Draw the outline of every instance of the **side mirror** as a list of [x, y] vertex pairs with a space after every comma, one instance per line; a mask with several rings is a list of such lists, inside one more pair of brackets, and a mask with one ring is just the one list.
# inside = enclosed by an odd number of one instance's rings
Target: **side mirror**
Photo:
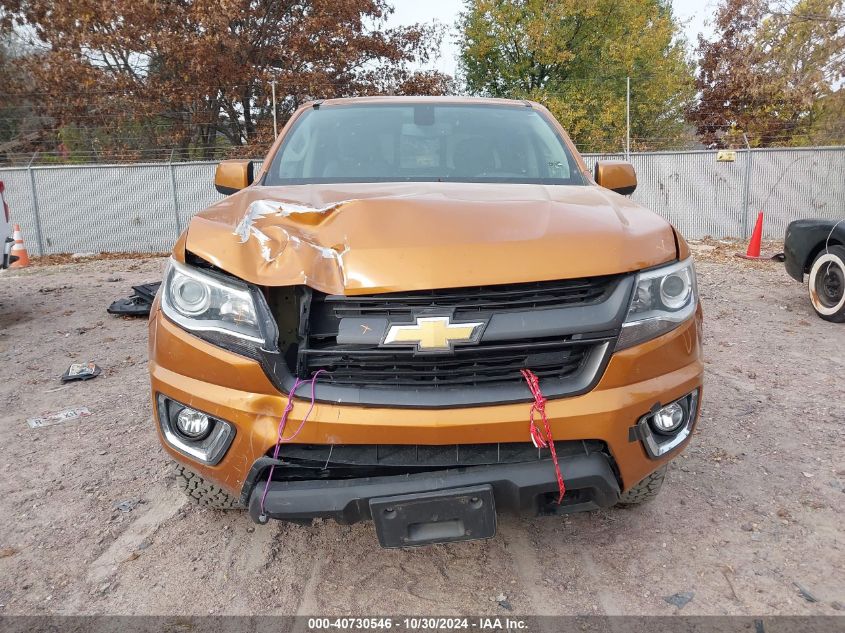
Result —
[[633, 193], [637, 186], [637, 179], [634, 168], [630, 163], [621, 161], [597, 161], [595, 165], [594, 178], [597, 184], [611, 190], [623, 195], [629, 195]]
[[222, 194], [229, 195], [241, 190], [248, 186], [253, 182], [254, 172], [254, 165], [252, 161], [244, 160], [226, 160], [221, 162], [217, 165], [215, 175], [214, 184], [217, 191]]

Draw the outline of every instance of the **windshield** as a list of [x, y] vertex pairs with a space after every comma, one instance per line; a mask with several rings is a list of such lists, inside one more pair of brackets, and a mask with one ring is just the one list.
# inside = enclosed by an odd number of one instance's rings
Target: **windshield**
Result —
[[537, 111], [524, 106], [404, 104], [400, 105], [361, 105], [327, 106], [307, 110], [297, 119], [274, 158], [263, 184], [270, 185], [324, 183], [444, 181], [581, 185], [585, 182], [571, 153], [550, 123]]

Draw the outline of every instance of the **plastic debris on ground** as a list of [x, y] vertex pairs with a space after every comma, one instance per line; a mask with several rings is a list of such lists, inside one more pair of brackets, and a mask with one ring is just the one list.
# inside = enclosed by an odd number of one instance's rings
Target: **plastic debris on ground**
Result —
[[86, 406], [79, 408], [74, 408], [52, 413], [47, 413], [39, 417], [35, 417], [27, 419], [28, 425], [32, 428], [37, 428], [50, 426], [92, 415], [90, 411]]
[[125, 513], [131, 512], [140, 502], [140, 499], [126, 499], [118, 502], [114, 504], [114, 508], [119, 511]]
[[818, 602], [818, 598], [808, 589], [799, 583], [795, 582], [793, 583], [798, 591], [798, 593], [802, 598], [808, 602], [813, 603]]
[[160, 282], [153, 282], [132, 287], [133, 295], [128, 298], [120, 299], [114, 302], [107, 308], [107, 312], [111, 314], [123, 316], [149, 316], [152, 304], [160, 286]]
[[101, 374], [101, 368], [91, 361], [87, 363], [75, 363], [71, 365], [61, 377], [62, 384], [63, 383], [74, 381], [80, 381], [92, 379]]
[[680, 609], [690, 602], [694, 597], [694, 592], [690, 591], [688, 592], [683, 592], [674, 594], [670, 596], [665, 597], [664, 600], [668, 603]]

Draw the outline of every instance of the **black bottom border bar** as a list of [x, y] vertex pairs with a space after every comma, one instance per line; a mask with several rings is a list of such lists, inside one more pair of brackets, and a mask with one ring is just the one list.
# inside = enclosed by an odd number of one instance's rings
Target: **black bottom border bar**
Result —
[[326, 633], [336, 631], [377, 631], [406, 632], [429, 631], [471, 631], [533, 633], [561, 632], [598, 633], [838, 633], [845, 631], [845, 616], [525, 616], [508, 613], [495, 615], [449, 616], [422, 615], [408, 616], [339, 616], [335, 615], [311, 616], [54, 616], [0, 616], [0, 630], [4, 633], [150, 633], [154, 632], [193, 633], [285, 633], [291, 631], [306, 633]]

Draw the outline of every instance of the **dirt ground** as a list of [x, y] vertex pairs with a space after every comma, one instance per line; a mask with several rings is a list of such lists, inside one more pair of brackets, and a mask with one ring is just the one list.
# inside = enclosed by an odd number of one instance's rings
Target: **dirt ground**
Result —
[[[107, 316], [107, 303], [128, 293], [129, 285], [159, 279], [164, 259], [103, 260], [35, 267], [0, 274], [0, 447], [0, 614], [497, 614], [678, 614], [666, 597], [691, 592], [682, 614], [839, 614], [845, 606], [845, 449], [845, 326], [823, 322], [813, 314], [804, 288], [786, 275], [781, 264], [748, 262], [730, 257], [731, 246], [698, 245], [700, 290], [706, 313], [706, 384], [702, 418], [690, 449], [671, 465], [662, 495], [642, 508], [538, 519], [502, 517], [495, 539], [405, 551], [379, 550], [371, 524], [343, 527], [327, 521], [304, 527], [276, 523], [256, 527], [245, 514], [212, 511], [193, 506], [176, 490], [171, 464], [157, 443], [151, 418], [146, 369], [146, 322]], [[91, 416], [43, 428], [30, 429], [26, 418], [73, 407], [88, 407]], [[104, 372], [95, 380], [62, 386], [58, 379], [71, 362], [95, 360]]]

